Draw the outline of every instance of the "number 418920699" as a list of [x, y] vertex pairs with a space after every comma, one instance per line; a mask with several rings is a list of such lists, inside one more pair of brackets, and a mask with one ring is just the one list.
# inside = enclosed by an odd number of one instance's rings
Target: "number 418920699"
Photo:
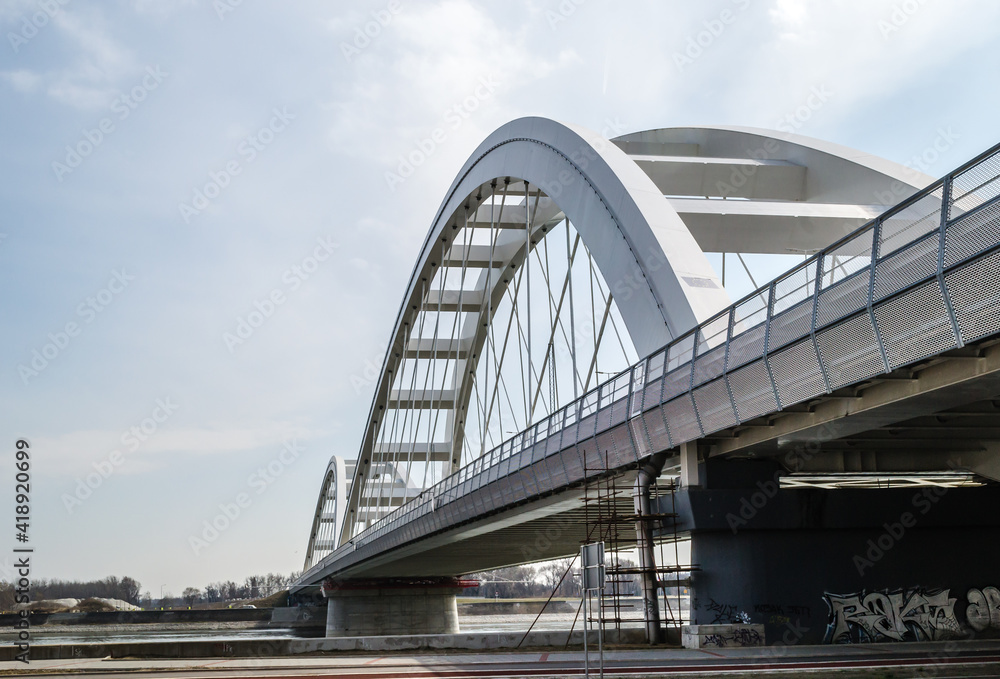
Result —
[[16, 442], [16, 488], [15, 527], [18, 532], [17, 539], [21, 542], [28, 542], [28, 529], [30, 521], [30, 501], [29, 497], [30, 487], [30, 446], [27, 441], [21, 439]]

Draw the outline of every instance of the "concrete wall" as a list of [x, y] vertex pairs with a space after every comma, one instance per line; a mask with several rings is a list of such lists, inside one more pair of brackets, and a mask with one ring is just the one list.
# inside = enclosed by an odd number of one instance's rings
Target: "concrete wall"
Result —
[[[151, 658], [255, 657], [310, 655], [335, 652], [452, 649], [552, 648], [563, 649], [569, 640], [572, 648], [579, 648], [583, 639], [581, 630], [576, 630], [570, 639], [567, 631], [532, 631], [525, 640], [523, 632], [489, 633], [471, 633], [447, 635], [416, 635], [342, 638], [216, 641], [161, 641], [59, 645], [32, 645], [30, 655], [31, 660], [53, 659], [146, 657]], [[622, 643], [642, 644], [644, 637], [643, 629], [624, 630]], [[14, 660], [17, 649], [14, 645], [0, 646], [0, 661]], [[588, 637], [589, 643], [597, 644], [597, 632], [592, 630]]]
[[887, 642], [1000, 635], [1000, 512], [1000, 488], [849, 490], [778, 490], [768, 474], [757, 474], [752, 466], [747, 473], [722, 478], [718, 484], [742, 487], [687, 488], [676, 496], [683, 527], [692, 533], [692, 562], [702, 569], [693, 575], [693, 622], [701, 624], [744, 622], [764, 624], [768, 643], [843, 643], [863, 641]]

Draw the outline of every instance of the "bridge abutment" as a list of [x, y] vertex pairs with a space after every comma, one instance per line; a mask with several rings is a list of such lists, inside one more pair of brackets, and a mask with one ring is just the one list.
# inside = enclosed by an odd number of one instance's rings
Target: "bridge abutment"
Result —
[[323, 593], [328, 602], [326, 630], [326, 637], [381, 636], [428, 634], [454, 634], [459, 632], [457, 605], [457, 594], [470, 583], [454, 578], [423, 578], [417, 579], [387, 578], [343, 581], [328, 580], [323, 583]]
[[921, 641], [1000, 635], [1000, 576], [996, 570], [1000, 559], [1000, 514], [1000, 489], [991, 486], [962, 488], [914, 487], [879, 489], [779, 489], [779, 466], [766, 463], [734, 461], [710, 465], [705, 487], [681, 489], [675, 496], [680, 528], [691, 533], [691, 561], [702, 569], [692, 574], [692, 623], [702, 625], [741, 623], [763, 624], [767, 644]]

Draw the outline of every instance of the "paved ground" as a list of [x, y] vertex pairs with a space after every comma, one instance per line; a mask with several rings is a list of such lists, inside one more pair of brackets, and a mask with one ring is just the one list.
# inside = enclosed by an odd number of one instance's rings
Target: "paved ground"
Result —
[[[605, 653], [606, 675], [655, 676], [724, 676], [745, 677], [771, 675], [813, 677], [1000, 677], [1000, 641], [984, 641], [834, 646], [803, 646], [705, 650], [667, 649], [618, 650]], [[28, 665], [16, 662], [0, 662], [0, 672], [63, 675], [86, 673], [90, 678], [140, 672], [146, 677], [194, 678], [263, 677], [270, 679], [302, 677], [336, 677], [340, 679], [373, 679], [489, 677], [549, 677], [583, 675], [583, 655], [579, 652], [529, 652], [517, 653], [444, 653], [379, 655], [343, 654], [318, 657], [164, 660], [97, 659], [36, 661]]]

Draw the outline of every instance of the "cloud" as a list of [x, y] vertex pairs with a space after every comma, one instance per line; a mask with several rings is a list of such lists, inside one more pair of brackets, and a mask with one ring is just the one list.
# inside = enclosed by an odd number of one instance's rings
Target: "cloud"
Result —
[[784, 30], [790, 32], [785, 35], [794, 35], [794, 32], [802, 28], [807, 20], [809, 9], [809, 4], [804, 0], [776, 0], [774, 8], [768, 11], [773, 22]]
[[38, 86], [42, 79], [38, 74], [31, 71], [22, 69], [22, 70], [0, 72], [0, 78], [7, 81], [17, 90], [23, 92], [33, 92]]
[[10, 22], [13, 28], [18, 28], [23, 18], [29, 18], [40, 9], [34, 0], [8, 0], [0, 5], [0, 22]]
[[[554, 58], [547, 58], [528, 40], [528, 30], [522, 26], [513, 28], [498, 24], [493, 13], [467, 0], [446, 0], [442, 2], [406, 6], [367, 47], [336, 71], [345, 81], [336, 88], [338, 96], [326, 105], [331, 114], [328, 141], [339, 151], [391, 163], [407, 145], [445, 123], [446, 112], [475, 94], [483, 81], [497, 82], [496, 92], [476, 107], [490, 110], [496, 120], [516, 116], [505, 102], [511, 94], [579, 61], [573, 49], [561, 49]], [[462, 117], [468, 123], [460, 133], [466, 138], [481, 138], [492, 129], [492, 121], [484, 126], [482, 113]], [[350, 43], [355, 33], [341, 21], [332, 26], [339, 40]], [[364, 24], [364, 17], [358, 17], [359, 26]]]
[[113, 36], [115, 29], [99, 10], [60, 5], [37, 31], [59, 33], [61, 50], [54, 52], [62, 58], [62, 64], [45, 68], [23, 69], [2, 73], [4, 79], [21, 91], [32, 91], [43, 85], [48, 96], [60, 104], [81, 110], [90, 111], [104, 108], [127, 82], [128, 78], [138, 74], [142, 67], [136, 60], [132, 51], [122, 46]]

